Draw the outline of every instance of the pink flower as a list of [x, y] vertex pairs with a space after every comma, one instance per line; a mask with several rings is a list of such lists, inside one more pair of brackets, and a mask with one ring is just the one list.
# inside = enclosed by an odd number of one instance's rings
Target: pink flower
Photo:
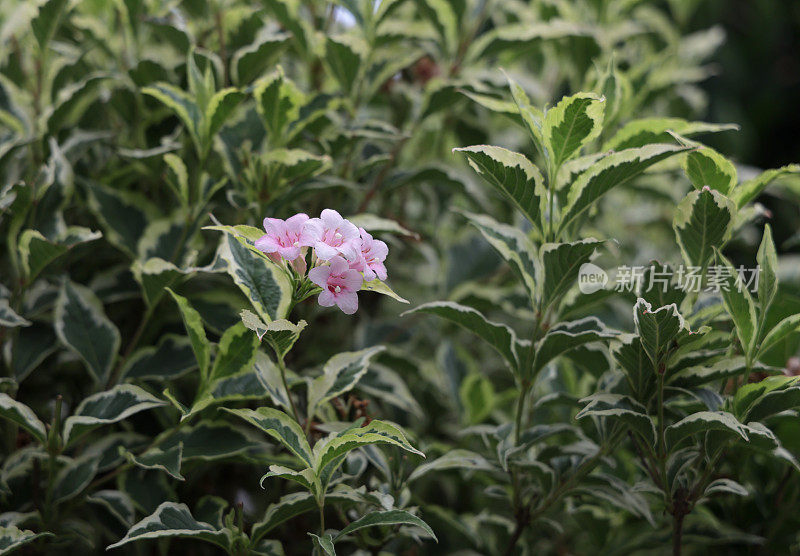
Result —
[[316, 267], [310, 270], [308, 276], [311, 281], [323, 289], [317, 300], [321, 306], [329, 307], [336, 305], [346, 314], [354, 314], [358, 307], [357, 293], [363, 282], [363, 278], [357, 270], [350, 269], [346, 260], [339, 256], [335, 256], [330, 259], [330, 265]]
[[358, 228], [340, 215], [337, 211], [330, 209], [324, 209], [320, 218], [309, 219], [305, 224], [300, 239], [300, 245], [313, 247], [318, 258], [325, 262], [340, 254], [350, 261], [354, 261], [359, 258], [361, 241]]
[[382, 280], [386, 280], [387, 276], [387, 272], [384, 262], [388, 254], [388, 247], [384, 241], [376, 240], [367, 232], [363, 228], [359, 228], [361, 239], [362, 240], [360, 257], [355, 261], [350, 264], [350, 267], [363, 273], [365, 281], [373, 281], [376, 277]]
[[267, 233], [255, 242], [255, 247], [261, 251], [268, 254], [273, 261], [277, 262], [282, 258], [291, 262], [301, 256], [300, 236], [304, 226], [309, 219], [305, 213], [299, 213], [285, 220], [270, 218], [265, 218], [263, 222], [264, 229]]

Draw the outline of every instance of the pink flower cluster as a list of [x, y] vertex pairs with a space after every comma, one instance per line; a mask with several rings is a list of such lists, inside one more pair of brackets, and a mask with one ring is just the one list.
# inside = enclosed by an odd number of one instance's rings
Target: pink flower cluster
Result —
[[286, 260], [301, 274], [305, 273], [305, 255], [308, 247], [313, 250], [312, 263], [314, 267], [308, 273], [308, 278], [322, 289], [318, 299], [321, 306], [337, 305], [345, 314], [353, 314], [358, 308], [357, 293], [364, 281], [385, 280], [388, 275], [384, 263], [389, 247], [382, 241], [376, 240], [362, 228], [358, 228], [333, 209], [324, 209], [319, 218], [310, 218], [304, 213], [297, 214], [285, 220], [270, 218], [264, 218], [265, 234], [255, 242], [255, 247], [266, 254], [275, 262]]

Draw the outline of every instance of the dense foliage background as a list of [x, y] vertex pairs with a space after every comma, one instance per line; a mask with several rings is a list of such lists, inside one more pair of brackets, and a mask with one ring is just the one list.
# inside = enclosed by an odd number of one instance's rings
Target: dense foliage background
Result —
[[[106, 553], [133, 554], [478, 554], [723, 552], [773, 554], [799, 550], [800, 364], [800, 325], [798, 116], [800, 8], [791, 2], [709, 0], [340, 0], [117, 0], [9, 1], [0, 4], [0, 301], [0, 554]], [[320, 306], [304, 266], [327, 266], [313, 249], [291, 264], [270, 259], [255, 247], [264, 217], [317, 216], [328, 207], [388, 244], [388, 280], [363, 283], [356, 315]], [[663, 290], [615, 291], [618, 267], [651, 264], [697, 266], [705, 292], [682, 292], [673, 278]], [[611, 275], [605, 288], [586, 294], [577, 289], [579, 268], [590, 261]], [[755, 292], [737, 287], [736, 267], [762, 268]]]

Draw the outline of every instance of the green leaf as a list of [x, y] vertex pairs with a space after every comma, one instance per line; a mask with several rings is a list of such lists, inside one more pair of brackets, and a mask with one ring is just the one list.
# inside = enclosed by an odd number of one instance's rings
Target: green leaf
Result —
[[70, 460], [68, 464], [59, 471], [55, 478], [53, 489], [53, 502], [56, 504], [66, 501], [76, 496], [88, 487], [97, 472], [98, 466], [98, 462], [97, 458], [87, 455], [80, 459], [74, 460]]
[[656, 163], [676, 155], [687, 151], [690, 147], [657, 144], [615, 152], [610, 154], [591, 166], [576, 179], [570, 188], [558, 229], [559, 234], [585, 211], [596, 204], [597, 200], [613, 188], [622, 185], [637, 176]]
[[268, 67], [272, 65], [275, 59], [283, 50], [289, 38], [288, 33], [266, 33], [258, 37], [254, 43], [237, 50], [231, 61], [235, 82], [241, 86], [247, 85], [256, 78]]
[[178, 198], [184, 204], [188, 204], [190, 198], [188, 169], [182, 159], [171, 153], [167, 153], [162, 157], [167, 167], [165, 178], [168, 185], [170, 185]]
[[707, 486], [703, 494], [704, 497], [710, 496], [714, 494], [732, 494], [740, 496], [748, 496], [749, 493], [747, 489], [737, 482], [727, 478], [721, 478], [713, 481]]
[[800, 174], [800, 164], [791, 164], [779, 168], [766, 170], [755, 178], [745, 181], [737, 187], [734, 193], [733, 198], [736, 204], [737, 208], [741, 209], [748, 203], [753, 200], [771, 183], [775, 180], [788, 175], [795, 175]]
[[479, 373], [470, 373], [463, 379], [459, 389], [459, 399], [467, 419], [468, 423], [473, 425], [482, 422], [494, 409], [496, 401], [495, 391], [490, 380]]
[[336, 79], [340, 86], [342, 91], [349, 92], [353, 90], [354, 83], [359, 74], [359, 70], [362, 64], [362, 46], [352, 36], [344, 36], [336, 37], [326, 36], [325, 59], [332, 75]]
[[125, 452], [126, 459], [137, 466], [146, 469], [154, 469], [163, 471], [173, 478], [182, 481], [186, 479], [180, 474], [183, 447], [183, 443], [178, 443], [177, 445], [165, 450], [155, 447], [138, 456], [129, 452]]
[[185, 125], [199, 152], [202, 151], [201, 131], [202, 127], [203, 117], [201, 110], [189, 94], [168, 83], [158, 83], [152, 86], [142, 88], [141, 92], [157, 99], [173, 111]]
[[316, 476], [311, 468], [305, 468], [299, 471], [278, 465], [271, 465], [267, 473], [262, 476], [259, 483], [262, 488], [265, 488], [264, 485], [265, 480], [274, 477], [280, 478], [298, 483], [304, 488], [316, 496], [319, 496], [319, 489]]
[[252, 368], [259, 345], [258, 337], [249, 330], [242, 323], [238, 323], [227, 329], [220, 340], [216, 358], [209, 377], [210, 381], [221, 379]]
[[642, 436], [649, 446], [654, 447], [656, 442], [656, 428], [645, 407], [629, 397], [616, 394], [593, 394], [579, 401], [588, 404], [576, 415], [576, 419], [592, 416], [619, 420]]
[[0, 416], [13, 422], [26, 430], [35, 438], [42, 443], [46, 442], [47, 433], [44, 423], [40, 421], [33, 411], [27, 406], [15, 400], [4, 393], [0, 393]]
[[642, 346], [641, 338], [635, 334], [625, 334], [620, 337], [620, 342], [612, 347], [611, 354], [624, 372], [628, 383], [636, 399], [640, 401], [647, 401], [654, 390], [656, 374], [654, 372], [653, 365], [647, 353]]
[[455, 55], [458, 44], [459, 36], [459, 21], [452, 4], [446, 0], [417, 0], [416, 5], [423, 16], [430, 21], [439, 36], [442, 53], [446, 55]]
[[777, 275], [778, 265], [778, 260], [770, 225], [765, 224], [762, 240], [757, 253], [757, 261], [759, 269], [758, 284], [758, 299], [761, 312], [760, 317], [762, 321], [766, 319], [766, 314], [772, 303], [778, 290], [778, 279]]
[[44, 51], [55, 33], [62, 17], [69, 3], [68, 0], [48, 0], [40, 5], [37, 16], [31, 21], [31, 28], [39, 46], [40, 51]]
[[645, 118], [633, 120], [625, 125], [610, 139], [604, 145], [602, 150], [620, 150], [634, 148], [656, 143], [668, 143], [674, 141], [674, 135], [670, 134], [670, 131], [683, 137], [690, 137], [705, 133], [715, 133], [728, 130], [738, 130], [740, 126], [733, 124], [716, 124], [701, 122], [692, 122], [677, 118]]
[[333, 542], [331, 535], [326, 535], [320, 536], [309, 532], [308, 535], [312, 537], [315, 548], [319, 549], [327, 556], [336, 556], [335, 548]]
[[795, 314], [787, 317], [778, 322], [765, 336], [758, 348], [758, 354], [764, 354], [776, 344], [782, 340], [788, 335], [800, 330], [800, 314]]
[[487, 320], [480, 312], [470, 307], [451, 302], [444, 301], [427, 303], [404, 313], [400, 316], [421, 312], [438, 316], [459, 325], [486, 341], [503, 356], [514, 374], [518, 373], [519, 363], [516, 348], [517, 341], [515, 332], [506, 325]]
[[282, 523], [298, 515], [318, 508], [317, 499], [309, 492], [295, 492], [283, 496], [276, 502], [269, 505], [263, 515], [262, 519], [253, 525], [252, 530], [251, 539], [258, 540]]
[[8, 300], [4, 298], [5, 299], [0, 299], [0, 326], [8, 328], [19, 327], [24, 327], [31, 326], [32, 322], [24, 318], [15, 312], [11, 307]]
[[540, 232], [543, 228], [542, 216], [543, 206], [546, 195], [543, 178], [539, 170], [524, 155], [498, 147], [483, 145], [477, 145], [463, 148], [455, 148], [453, 152], [463, 152], [468, 158], [470, 164], [477, 173], [482, 176], [493, 189], [506, 196], [526, 217]]
[[293, 289], [288, 277], [276, 266], [263, 257], [257, 255], [232, 235], [226, 234], [223, 238], [219, 252], [219, 256], [227, 262], [227, 270], [235, 282], [250, 300], [258, 315], [267, 322], [278, 319], [285, 318], [291, 303]]
[[160, 445], [161, 449], [166, 451], [182, 443], [183, 447], [182, 462], [195, 460], [210, 461], [231, 458], [249, 451], [263, 449], [263, 445], [253, 441], [240, 430], [227, 423], [203, 421], [193, 427], [184, 427], [164, 440]]
[[96, 183], [90, 183], [86, 186], [88, 193], [89, 207], [103, 229], [105, 239], [132, 257], [136, 256], [138, 244], [146, 229], [149, 221], [155, 219], [157, 212], [150, 202], [143, 197], [131, 191], [112, 188]]
[[552, 108], [546, 111], [543, 124], [543, 135], [552, 155], [551, 160], [554, 168], [559, 168], [562, 163], [579, 153], [581, 148], [600, 134], [604, 117], [605, 99], [591, 93], [579, 93], [573, 96], [565, 97]]
[[288, 411], [292, 410], [284, 387], [280, 369], [268, 356], [261, 351], [257, 351], [254, 367], [254, 371], [257, 375], [259, 380], [271, 399], [274, 405], [282, 407]]
[[12, 552], [23, 546], [46, 536], [53, 536], [53, 533], [48, 532], [36, 533], [30, 530], [24, 530], [20, 529], [15, 526], [0, 526], [0, 554], [4, 555]]
[[219, 131], [241, 101], [245, 99], [245, 94], [236, 89], [231, 87], [218, 91], [210, 98], [203, 122], [203, 131], [204, 145], [208, 148], [210, 142], [215, 134]]
[[28, 283], [33, 281], [46, 266], [76, 246], [100, 238], [103, 234], [81, 227], [69, 227], [63, 237], [57, 241], [52, 241], [46, 238], [39, 232], [35, 230], [26, 230], [20, 235], [19, 244], [19, 252]]
[[294, 83], [285, 77], [282, 67], [278, 66], [277, 70], [259, 82], [253, 91], [257, 109], [264, 123], [272, 144], [282, 144], [285, 140], [285, 132], [289, 124], [297, 120], [299, 116], [301, 107], [305, 104], [306, 100], [303, 94]]
[[262, 407], [256, 410], [221, 408], [224, 410], [243, 419], [277, 440], [296, 456], [308, 467], [313, 467], [313, 461], [312, 451], [303, 431], [297, 422], [281, 411], [266, 407]]
[[259, 317], [250, 311], [246, 310], [242, 310], [240, 316], [245, 327], [255, 332], [258, 338], [267, 342], [275, 352], [277, 357], [282, 358], [290, 351], [307, 325], [306, 321], [302, 320], [295, 324], [285, 319], [279, 319], [265, 324]]
[[758, 324], [756, 306], [751, 294], [739, 273], [725, 257], [717, 251], [717, 269], [723, 268], [724, 275], [715, 277], [721, 286], [721, 294], [726, 310], [733, 320], [744, 354], [751, 355], [757, 341], [756, 334]]
[[374, 356], [384, 350], [384, 346], [375, 346], [360, 351], [339, 353], [330, 358], [323, 367], [323, 374], [313, 380], [308, 388], [308, 418], [311, 419], [314, 415], [318, 406], [353, 389], [368, 370], [370, 361]]
[[105, 509], [105, 510], [118, 519], [121, 524], [128, 528], [133, 524], [135, 517], [135, 510], [132, 499], [127, 493], [116, 490], [101, 490], [87, 496], [86, 501], [101, 506]]
[[767, 392], [762, 396], [756, 399], [747, 412], [746, 417], [748, 421], [760, 421], [786, 410], [800, 408], [800, 385], [798, 387], [796, 377], [791, 377], [794, 379], [784, 383], [781, 387], [775, 388]]
[[591, 237], [579, 241], [568, 243], [547, 243], [541, 246], [540, 254], [544, 275], [544, 279], [541, 286], [542, 290], [541, 296], [543, 311], [555, 303], [571, 288], [577, 284], [580, 267], [589, 261], [596, 249], [606, 243]]
[[653, 311], [652, 305], [640, 297], [634, 307], [634, 323], [643, 348], [654, 367], [658, 369], [658, 373], [666, 370], [658, 367], [665, 364], [665, 359], [668, 353], [673, 347], [673, 341], [687, 328], [684, 320], [675, 304], [664, 306]]
[[349, 534], [366, 527], [396, 525], [410, 525], [418, 527], [422, 529], [437, 542], [438, 541], [432, 529], [420, 518], [404, 510], [385, 510], [372, 512], [352, 522], [339, 532], [334, 539], [335, 541]]
[[389, 285], [379, 279], [376, 279], [368, 282], [364, 281], [360, 287], [360, 291], [368, 291], [387, 296], [401, 303], [409, 304], [410, 302], [393, 291]]
[[146, 262], [136, 261], [132, 267], [132, 273], [137, 282], [141, 285], [145, 301], [149, 307], [154, 307], [160, 300], [166, 290], [174, 286], [184, 274], [180, 269], [173, 264], [158, 257], [148, 259]]
[[326, 155], [319, 156], [301, 149], [289, 149], [280, 148], [271, 150], [262, 158], [267, 164], [273, 163], [279, 167], [276, 171], [280, 176], [282, 184], [289, 184], [313, 177], [325, 171], [331, 166], [332, 162], [330, 156]]
[[703, 146], [688, 153], [683, 164], [684, 171], [696, 189], [700, 190], [706, 186], [725, 195], [729, 195], [738, 182], [736, 167], [727, 159], [713, 149]]
[[488, 216], [461, 211], [464, 217], [479, 230], [488, 243], [507, 261], [525, 288], [532, 302], [536, 296], [535, 278], [536, 274], [536, 252], [534, 246], [523, 232], [517, 228], [500, 223]]
[[535, 354], [533, 366], [533, 373], [535, 374], [554, 358], [568, 351], [585, 343], [608, 340], [616, 337], [619, 333], [607, 328], [597, 317], [587, 317], [579, 320], [559, 323], [548, 330], [544, 337], [538, 342], [535, 348]]
[[166, 405], [166, 402], [150, 394], [138, 386], [123, 384], [106, 391], [95, 394], [84, 399], [75, 411], [73, 415], [67, 418], [64, 424], [64, 443], [69, 444], [84, 434], [99, 426], [114, 423], [125, 419], [138, 412]]
[[107, 547], [107, 550], [121, 546], [130, 542], [141, 540], [168, 537], [179, 537], [194, 538], [215, 544], [227, 551], [231, 541], [229, 532], [225, 530], [218, 530], [208, 523], [196, 521], [185, 504], [178, 504], [171, 502], [163, 502], [158, 507], [155, 512], [133, 526], [120, 541]]
[[460, 449], [454, 449], [447, 452], [438, 458], [420, 465], [415, 468], [408, 478], [408, 483], [416, 480], [431, 472], [438, 472], [451, 469], [482, 470], [493, 470], [494, 468], [484, 457], [477, 453], [468, 450]]
[[390, 219], [367, 213], [362, 213], [346, 218], [359, 228], [363, 228], [372, 234], [381, 233], [386, 233], [409, 237], [416, 240], [420, 239], [419, 234], [406, 228], [395, 220]]
[[673, 226], [684, 260], [689, 265], [704, 268], [713, 254], [713, 249], [722, 247], [730, 236], [735, 212], [735, 208], [729, 199], [720, 193], [705, 187], [703, 190], [690, 192], [677, 206], [673, 221]]
[[64, 280], [55, 306], [54, 319], [55, 332], [62, 342], [82, 359], [96, 382], [103, 383], [107, 380], [120, 345], [120, 335], [118, 329], [105, 315], [101, 302], [92, 291], [85, 287]]
[[[668, 383], [679, 387], [689, 389], [698, 387], [702, 385], [743, 375], [747, 369], [747, 363], [744, 356], [723, 359], [710, 366], [693, 366], [682, 369], [671, 375], [668, 379]], [[759, 372], [769, 372], [774, 370], [770, 367], [755, 364], [751, 370]]]
[[702, 411], [690, 415], [665, 429], [665, 438], [670, 447], [673, 448], [686, 437], [714, 430], [731, 432], [738, 435], [747, 442], [748, 436], [744, 425], [737, 420], [731, 413], [720, 411], [711, 412], [709, 411]]
[[179, 295], [167, 287], [167, 291], [172, 295], [178, 306], [194, 352], [199, 368], [201, 377], [205, 378], [208, 372], [210, 360], [210, 344], [206, 336], [201, 317], [199, 313], [191, 306], [186, 298]]

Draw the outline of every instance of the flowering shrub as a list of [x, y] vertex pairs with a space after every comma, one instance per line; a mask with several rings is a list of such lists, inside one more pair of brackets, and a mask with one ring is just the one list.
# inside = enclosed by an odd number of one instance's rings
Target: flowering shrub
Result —
[[0, 321], [0, 554], [327, 554], [618, 554], [704, 551], [786, 553], [798, 544], [800, 362], [800, 293], [794, 257], [800, 190], [796, 163], [763, 171], [730, 159], [710, 145], [737, 130], [736, 124], [704, 122], [707, 99], [702, 85], [724, 35], [717, 27], [689, 33], [699, 2], [398, 0], [341, 3], [237, 0], [85, 2], [0, 2]]

